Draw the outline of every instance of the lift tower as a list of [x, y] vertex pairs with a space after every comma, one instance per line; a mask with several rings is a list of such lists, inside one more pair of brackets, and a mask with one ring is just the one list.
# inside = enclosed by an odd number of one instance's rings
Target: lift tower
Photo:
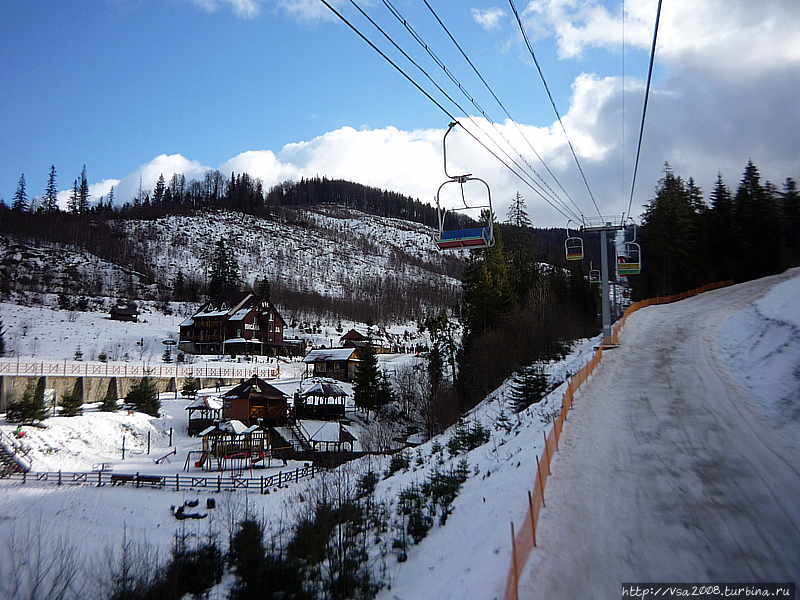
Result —
[[608, 247], [608, 232], [615, 232], [624, 229], [624, 214], [617, 216], [599, 217], [594, 219], [590, 218], [586, 218], [581, 229], [584, 232], [600, 232], [601, 274], [601, 289], [602, 321], [603, 335], [605, 339], [611, 336], [611, 323], [609, 293], [609, 270]]

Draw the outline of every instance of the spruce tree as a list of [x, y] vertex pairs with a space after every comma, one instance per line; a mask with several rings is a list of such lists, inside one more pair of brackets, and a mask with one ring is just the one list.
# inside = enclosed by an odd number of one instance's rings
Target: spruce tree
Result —
[[42, 207], [42, 211], [50, 213], [58, 211], [56, 177], [56, 170], [54, 165], [51, 165], [44, 197]]
[[390, 381], [388, 375], [385, 371], [382, 371], [379, 379], [376, 403], [377, 408], [383, 407], [395, 401], [395, 395]]
[[117, 381], [114, 377], [110, 382], [106, 393], [99, 408], [99, 410], [106, 412], [113, 412], [118, 410], [118, 396]]
[[12, 205], [12, 210], [19, 212], [27, 212], [29, 209], [28, 194], [27, 196], [25, 176], [23, 172], [20, 176]]
[[540, 365], [531, 365], [521, 369], [514, 377], [511, 388], [511, 396], [513, 404], [513, 410], [518, 413], [532, 404], [539, 402], [544, 395], [547, 389], [547, 377]]
[[81, 174], [78, 195], [78, 208], [77, 212], [84, 214], [89, 212], [89, 199], [90, 195], [86, 170], [86, 165], [84, 164]]
[[47, 407], [45, 403], [45, 389], [46, 381], [45, 377], [40, 377], [38, 380], [36, 385], [30, 412], [30, 420], [35, 421], [42, 421], [46, 419], [48, 415], [47, 411]]
[[75, 214], [78, 213], [79, 207], [79, 191], [78, 180], [74, 179], [73, 183], [73, 187], [70, 196], [68, 200], [67, 205], [68, 212]]
[[153, 381], [149, 376], [145, 376], [136, 384], [131, 389], [125, 398], [126, 402], [134, 407], [135, 410], [148, 414], [155, 417], [159, 417], [160, 403], [157, 389]]
[[186, 294], [186, 286], [183, 274], [181, 270], [178, 270], [175, 279], [173, 286], [173, 298], [178, 301], [182, 301]]
[[784, 236], [787, 246], [787, 259], [789, 264], [796, 266], [800, 265], [800, 197], [795, 180], [791, 178], [787, 178], [784, 183], [781, 197], [782, 201], [784, 224]]
[[69, 417], [77, 416], [82, 414], [82, 402], [80, 396], [81, 395], [74, 393], [62, 395], [60, 416]]
[[160, 175], [153, 192], [153, 203], [158, 206], [162, 205], [164, 202], [166, 189], [166, 185], [164, 177], [162, 172]]
[[27, 382], [22, 398], [10, 404], [7, 410], [6, 417], [7, 421], [14, 423], [28, 423], [32, 422], [31, 416], [33, 411], [35, 388], [33, 378]]
[[190, 397], [195, 397], [200, 389], [200, 384], [199, 380], [194, 378], [191, 375], [184, 380], [181, 392], [183, 396]]
[[356, 370], [353, 384], [354, 400], [356, 407], [368, 414], [370, 410], [376, 409], [379, 390], [379, 375], [378, 362], [374, 347], [369, 343], [360, 349], [359, 355], [360, 361]]
[[212, 261], [208, 287], [208, 294], [214, 300], [221, 300], [236, 292], [239, 288], [240, 280], [238, 265], [233, 255], [232, 251], [226, 244], [222, 237], [217, 242]]
[[509, 207], [507, 215], [507, 221], [508, 223], [517, 227], [531, 227], [532, 225], [531, 221], [527, 213], [526, 207], [526, 203], [523, 196], [517, 191]]
[[5, 328], [3, 324], [2, 317], [0, 317], [0, 357], [4, 357], [6, 352], [5, 337]]
[[169, 347], [166, 347], [162, 354], [162, 362], [167, 363], [171, 363], [172, 361], [171, 351]]

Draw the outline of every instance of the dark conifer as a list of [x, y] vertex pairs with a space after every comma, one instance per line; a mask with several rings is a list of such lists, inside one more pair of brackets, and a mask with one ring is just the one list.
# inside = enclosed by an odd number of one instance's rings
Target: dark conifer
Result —
[[107, 389], [107, 391], [99, 408], [101, 411], [108, 412], [113, 412], [118, 410], [118, 397], [117, 378], [112, 378]]
[[136, 384], [131, 389], [125, 398], [126, 402], [134, 407], [138, 411], [157, 417], [159, 416], [160, 402], [157, 389], [154, 383], [150, 377], [145, 376]]
[[29, 204], [24, 174], [21, 174], [19, 178], [12, 205], [12, 210], [19, 212], [27, 212], [29, 209]]
[[69, 212], [75, 214], [79, 212], [79, 188], [78, 181], [76, 178], [73, 182], [73, 187], [70, 196], [68, 200], [67, 207]]
[[80, 184], [78, 194], [78, 213], [84, 214], [89, 212], [89, 196], [90, 198], [89, 188], [86, 170], [86, 165], [84, 165], [80, 177]]
[[540, 365], [531, 365], [521, 369], [513, 379], [511, 396], [513, 404], [513, 408], [515, 412], [520, 412], [532, 404], [539, 402], [543, 397], [547, 389], [547, 377]]
[[47, 212], [50, 213], [58, 211], [56, 177], [56, 170], [54, 165], [51, 165], [44, 197], [42, 207], [43, 212]]
[[507, 215], [507, 221], [508, 223], [517, 227], [531, 227], [532, 225], [531, 221], [527, 213], [526, 207], [526, 203], [523, 196], [517, 191], [509, 207]]
[[356, 370], [353, 384], [354, 398], [355, 405], [361, 410], [367, 413], [376, 408], [379, 394], [379, 374], [377, 357], [374, 348], [371, 343], [361, 348], [359, 354], [360, 361]]

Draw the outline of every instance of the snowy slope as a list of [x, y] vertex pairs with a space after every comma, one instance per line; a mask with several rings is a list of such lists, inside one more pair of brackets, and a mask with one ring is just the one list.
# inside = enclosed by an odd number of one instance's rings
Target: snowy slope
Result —
[[[537, 531], [538, 546], [525, 568], [520, 587], [520, 598], [618, 598], [620, 582], [665, 581], [792, 581], [800, 571], [800, 454], [800, 419], [793, 415], [765, 411], [775, 399], [755, 396], [740, 380], [729, 362], [729, 348], [719, 345], [720, 333], [732, 317], [756, 304], [763, 312], [791, 301], [800, 273], [795, 271], [710, 292], [677, 303], [640, 309], [627, 320], [619, 348], [605, 353], [601, 365], [581, 391], [561, 438], [561, 451], [556, 454]], [[762, 322], [734, 321], [744, 339], [757, 339]], [[798, 348], [788, 346], [777, 357], [799, 362]], [[771, 377], [788, 377], [773, 370]]]
[[767, 294], [726, 321], [720, 332], [720, 344], [733, 371], [740, 381], [756, 399], [760, 410], [782, 422], [789, 418], [795, 420], [800, 419], [800, 405], [797, 400], [800, 396], [800, 269], [792, 269], [795, 277], [774, 286]]
[[[215, 212], [200, 216], [172, 216], [152, 221], [122, 221], [131, 241], [142, 255], [151, 257], [152, 267], [161, 283], [170, 284], [179, 269], [186, 275], [203, 277], [216, 243], [222, 236], [236, 249], [242, 280], [250, 283], [257, 279], [280, 281], [298, 291], [312, 291], [336, 297], [344, 297], [367, 279], [376, 280], [392, 276], [439, 285], [458, 286], [457, 280], [439, 274], [444, 260], [432, 242], [434, 232], [425, 226], [400, 220], [371, 216], [351, 210], [326, 208], [320, 212], [308, 211], [304, 213], [309, 225], [281, 223], [239, 213]], [[408, 254], [428, 264], [421, 266], [398, 259], [398, 254]]]

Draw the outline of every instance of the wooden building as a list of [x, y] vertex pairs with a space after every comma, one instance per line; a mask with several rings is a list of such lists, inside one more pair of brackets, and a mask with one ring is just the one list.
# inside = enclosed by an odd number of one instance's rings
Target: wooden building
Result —
[[198, 396], [186, 409], [188, 412], [188, 435], [193, 436], [206, 429], [214, 426], [222, 420], [222, 410], [223, 402], [217, 398], [210, 396]]
[[190, 354], [271, 355], [286, 354], [287, 345], [282, 337], [286, 323], [272, 303], [251, 293], [243, 293], [229, 300], [209, 302], [199, 308], [197, 312], [180, 324], [180, 350]]
[[329, 377], [343, 381], [353, 381], [357, 367], [360, 361], [357, 348], [350, 347], [348, 348], [336, 348], [312, 350], [303, 360], [306, 365], [306, 375], [311, 376], [308, 372], [309, 365], [313, 365], [313, 376], [318, 377]]
[[110, 319], [114, 320], [123, 321], [138, 322], [138, 305], [134, 302], [120, 300], [110, 311]]
[[340, 386], [330, 382], [315, 382], [311, 387], [295, 396], [294, 409], [296, 419], [337, 420], [345, 416], [345, 403], [348, 395]]
[[287, 421], [288, 413], [288, 406], [287, 395], [260, 378], [254, 376], [248, 380], [241, 383], [222, 396], [223, 404], [222, 410], [224, 419], [231, 420], [238, 420], [249, 425], [256, 424], [267, 426], [283, 424]]
[[391, 334], [384, 329], [376, 329], [370, 328], [366, 329], [358, 328], [353, 328], [341, 336], [339, 344], [343, 347], [362, 348], [370, 343], [378, 354], [396, 352], [398, 345]]

